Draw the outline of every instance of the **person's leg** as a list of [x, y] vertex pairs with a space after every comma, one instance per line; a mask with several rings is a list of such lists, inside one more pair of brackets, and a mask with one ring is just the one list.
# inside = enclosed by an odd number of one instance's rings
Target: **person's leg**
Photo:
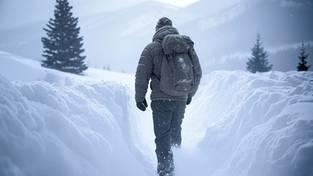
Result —
[[186, 105], [186, 103], [184, 102], [177, 102], [175, 107], [175, 111], [173, 113], [173, 117], [171, 125], [171, 146], [180, 147], [182, 141], [181, 132], [182, 129], [181, 126], [184, 116]]
[[155, 140], [156, 146], [156, 153], [158, 161], [158, 172], [159, 176], [169, 176], [173, 175], [174, 168], [173, 161], [173, 155], [171, 149], [171, 145], [170, 141], [171, 135], [170, 137], [171, 131], [171, 124], [173, 113], [173, 106], [171, 102], [165, 101], [152, 101], [151, 106], [153, 113], [154, 130], [156, 138]]

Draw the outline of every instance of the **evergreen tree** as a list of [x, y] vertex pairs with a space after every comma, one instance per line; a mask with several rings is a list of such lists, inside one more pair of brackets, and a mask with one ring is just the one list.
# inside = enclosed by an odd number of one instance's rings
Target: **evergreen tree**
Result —
[[270, 64], [269, 63], [267, 59], [268, 55], [267, 52], [262, 45], [261, 39], [259, 34], [258, 33], [256, 42], [253, 48], [251, 49], [252, 53], [252, 57], [248, 59], [247, 65], [246, 69], [251, 72], [253, 73], [260, 72], [266, 72], [271, 70], [272, 69], [272, 65]]
[[88, 68], [84, 62], [85, 56], [81, 56], [85, 49], [82, 49], [83, 43], [83, 39], [80, 35], [79, 37], [80, 29], [78, 26], [78, 18], [73, 17], [72, 8], [69, 4], [68, 0], [56, 0], [56, 4], [54, 14], [54, 18], [50, 19], [45, 29], [47, 36], [42, 38], [43, 48], [44, 46], [43, 57], [47, 58], [42, 62], [42, 66], [49, 68], [56, 69], [61, 71], [73, 73], [77, 74], [81, 73]]
[[308, 65], [307, 60], [309, 56], [306, 52], [306, 49], [303, 42], [302, 43], [302, 44], [300, 48], [300, 52], [298, 57], [299, 61], [297, 68], [298, 71], [308, 71], [308, 70], [310, 67], [310, 65]]

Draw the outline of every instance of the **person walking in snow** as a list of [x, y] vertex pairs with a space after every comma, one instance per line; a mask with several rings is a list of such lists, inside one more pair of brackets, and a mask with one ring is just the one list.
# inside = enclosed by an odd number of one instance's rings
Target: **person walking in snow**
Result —
[[179, 147], [181, 144], [181, 126], [184, 116], [186, 105], [189, 105], [198, 88], [202, 74], [202, 72], [198, 57], [194, 49], [194, 43], [188, 36], [180, 35], [177, 30], [173, 27], [170, 19], [164, 17], [158, 20], [156, 27], [156, 32], [153, 37], [153, 41], [145, 47], [141, 55], [136, 72], [135, 85], [135, 93], [136, 105], [141, 111], [145, 111], [148, 105], [145, 97], [150, 79], [151, 97], [151, 105], [153, 117], [154, 128], [157, 160], [158, 160], [157, 171], [160, 176], [174, 176], [174, 167], [173, 154], [171, 148], [172, 146]]

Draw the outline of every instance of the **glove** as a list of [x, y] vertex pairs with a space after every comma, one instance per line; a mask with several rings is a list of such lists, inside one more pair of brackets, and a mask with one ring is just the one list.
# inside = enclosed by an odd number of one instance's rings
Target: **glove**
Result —
[[192, 99], [191, 95], [190, 97], [189, 95], [187, 99], [186, 105], [189, 105], [191, 103]]
[[143, 100], [145, 101], [139, 102], [136, 103], [138, 109], [142, 110], [140, 111], [145, 111], [148, 106], [146, 99]]

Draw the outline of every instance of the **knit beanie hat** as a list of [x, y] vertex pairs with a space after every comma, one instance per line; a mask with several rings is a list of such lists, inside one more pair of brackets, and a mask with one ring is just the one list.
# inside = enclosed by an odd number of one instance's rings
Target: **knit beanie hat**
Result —
[[168, 18], [166, 17], [162, 17], [161, 20], [160, 18], [156, 26], [156, 31], [165, 26], [172, 26], [172, 21]]

